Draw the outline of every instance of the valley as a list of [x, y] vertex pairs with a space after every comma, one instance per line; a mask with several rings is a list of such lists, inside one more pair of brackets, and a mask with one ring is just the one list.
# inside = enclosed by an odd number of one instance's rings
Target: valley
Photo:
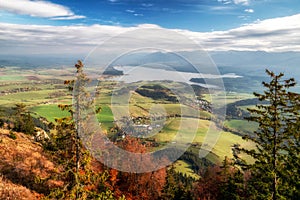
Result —
[[[200, 149], [209, 149], [205, 158], [206, 165], [219, 164], [226, 157], [232, 157], [232, 148], [234, 144], [238, 143], [245, 147], [253, 147], [251, 143], [247, 143], [242, 139], [242, 135], [254, 131], [258, 126], [243, 119], [246, 112], [244, 107], [254, 105], [250, 103], [242, 108], [238, 105], [240, 101], [254, 98], [250, 93], [229, 92], [224, 95], [217, 91], [212, 94], [202, 88], [192, 87], [186, 84], [181, 84], [171, 81], [148, 81], [118, 85], [119, 83], [110, 79], [108, 74], [104, 80], [98, 80], [97, 85], [91, 85], [89, 89], [95, 92], [95, 105], [101, 107], [101, 112], [97, 114], [97, 118], [104, 133], [112, 140], [121, 139], [120, 131], [125, 132], [129, 130], [142, 140], [154, 143], [148, 151], [155, 151], [161, 149], [167, 144], [172, 144], [180, 148], [181, 143], [189, 146], [186, 153], [198, 157]], [[72, 100], [72, 94], [68, 92], [63, 84], [64, 80], [74, 79], [71, 69], [67, 68], [63, 70], [42, 68], [24, 69], [13, 67], [3, 67], [1, 71], [0, 83], [1, 87], [0, 98], [0, 108], [6, 112], [2, 118], [13, 113], [11, 109], [16, 103], [24, 103], [34, 118], [43, 119], [50, 123], [55, 123], [55, 119], [66, 117], [70, 114], [57, 108], [59, 104], [70, 104]], [[190, 162], [202, 162], [198, 159], [190, 160], [185, 160], [186, 154], [173, 164], [177, 170], [192, 177], [196, 177], [201, 163], [195, 164]], [[211, 106], [215, 111], [227, 105], [231, 105], [225, 121], [219, 119], [218, 113], [213, 113]], [[193, 98], [189, 92], [191, 88], [197, 93]], [[128, 100], [123, 103], [123, 99]]]

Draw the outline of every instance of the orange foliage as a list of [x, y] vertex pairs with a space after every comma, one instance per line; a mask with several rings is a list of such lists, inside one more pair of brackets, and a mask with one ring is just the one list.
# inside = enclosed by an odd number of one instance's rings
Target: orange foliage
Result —
[[[114, 188], [115, 194], [121, 193], [125, 195], [128, 200], [132, 199], [136, 200], [143, 199], [145, 200], [150, 199], [159, 199], [162, 190], [165, 184], [167, 175], [166, 168], [162, 168], [154, 172], [143, 173], [139, 173], [121, 172], [114, 169], [110, 169], [110, 181]], [[119, 143], [119, 146], [125, 150], [136, 153], [144, 153], [148, 151], [145, 145], [141, 144], [139, 140], [135, 138], [126, 137], [124, 140]], [[153, 163], [153, 161], [150, 156], [148, 161], [137, 163], [135, 164], [142, 169], [148, 169], [152, 164], [153, 166], [157, 163]]]
[[110, 181], [112, 182], [112, 186], [113, 184], [114, 186], [117, 181], [117, 179], [118, 171], [115, 169], [111, 169], [110, 172]]

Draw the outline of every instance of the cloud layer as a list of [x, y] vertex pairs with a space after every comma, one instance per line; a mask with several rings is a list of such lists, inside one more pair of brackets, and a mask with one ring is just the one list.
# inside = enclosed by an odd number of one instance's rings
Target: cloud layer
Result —
[[[127, 34], [123, 43], [115, 44], [115, 48], [126, 48], [136, 42], [136, 38], [141, 38], [140, 44], [143, 44], [145, 48], [153, 43], [153, 41], [147, 41], [147, 38], [154, 38], [146, 35], [139, 36], [142, 33], [134, 30], [147, 29], [152, 29], [152, 34], [158, 36], [166, 30], [155, 25], [147, 24], [134, 27], [105, 26], [103, 25], [81, 26], [55, 26], [33, 25], [20, 25], [16, 24], [0, 23], [0, 52], [5, 53], [50, 53], [88, 53], [91, 49], [114, 36], [121, 34], [119, 37], [123, 37], [121, 33], [132, 31], [132, 34]], [[286, 51], [300, 51], [300, 14], [290, 16], [259, 21], [226, 31], [200, 32], [193, 32], [186, 30], [171, 30], [183, 35], [201, 45], [205, 50], [212, 51], [224, 50], [253, 51], [283, 52]], [[171, 37], [160, 37], [161, 41], [165, 48], [171, 45], [178, 46], [178, 51], [183, 50], [187, 50], [182, 41], [179, 41]], [[106, 52], [115, 50], [107, 46]]]
[[285, 17], [269, 19], [260, 21], [261, 20], [256, 21], [255, 23], [247, 24], [238, 28], [233, 29], [226, 31], [219, 31], [203, 33], [199, 33], [184, 31], [186, 35], [188, 35], [196, 41], [203, 45], [203, 47], [209, 50], [225, 50], [254, 51], [258, 50], [270, 52], [298, 51], [300, 51], [300, 14]]
[[85, 16], [80, 15], [76, 15], [68, 8], [64, 6], [58, 4], [50, 3], [52, 2], [41, 1], [19, 0], [0, 0], [0, 10], [5, 10], [14, 13], [18, 14], [29, 15], [35, 17], [40, 17], [56, 19], [74, 19], [85, 18]]

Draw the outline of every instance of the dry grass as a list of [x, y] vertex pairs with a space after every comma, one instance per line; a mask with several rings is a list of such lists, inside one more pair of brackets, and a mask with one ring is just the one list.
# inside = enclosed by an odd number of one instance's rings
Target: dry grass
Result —
[[0, 175], [0, 199], [11, 200], [37, 200], [41, 198], [41, 195], [35, 192], [33, 192], [27, 188], [21, 185], [15, 184], [11, 182], [11, 181], [7, 179], [2, 175]]
[[38, 194], [47, 194], [52, 187], [57, 187], [56, 183], [50, 180], [47, 180], [51, 174], [58, 172], [57, 168], [53, 162], [51, 162], [50, 157], [43, 150], [42, 146], [34, 141], [30, 136], [16, 132], [16, 140], [9, 138], [9, 131], [4, 129], [0, 129], [0, 153], [1, 157], [0, 162], [0, 173], [1, 177], [0, 182], [0, 199], [39, 199], [41, 195]]

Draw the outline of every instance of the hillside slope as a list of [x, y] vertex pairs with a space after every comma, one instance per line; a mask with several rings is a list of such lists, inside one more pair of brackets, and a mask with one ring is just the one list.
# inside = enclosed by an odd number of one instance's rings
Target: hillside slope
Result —
[[43, 195], [48, 193], [51, 187], [55, 187], [58, 183], [50, 180], [50, 174], [57, 173], [57, 169], [54, 163], [51, 162], [50, 156], [46, 154], [40, 144], [33, 141], [31, 137], [22, 133], [13, 132], [17, 139], [11, 139], [9, 130], [1, 129], [0, 130], [0, 199], [40, 199]]

